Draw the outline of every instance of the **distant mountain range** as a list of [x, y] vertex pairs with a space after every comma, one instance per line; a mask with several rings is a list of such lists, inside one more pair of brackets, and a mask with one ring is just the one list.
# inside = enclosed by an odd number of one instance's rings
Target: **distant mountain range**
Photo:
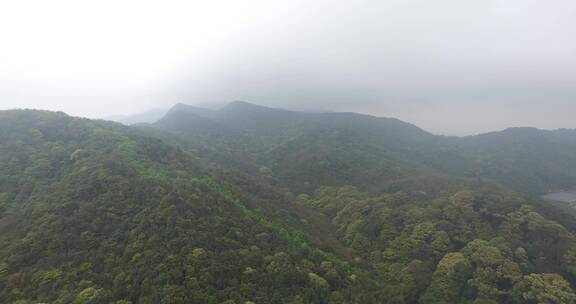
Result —
[[126, 125], [138, 124], [139, 123], [151, 123], [155, 122], [164, 116], [168, 110], [166, 109], [152, 109], [142, 113], [131, 115], [121, 115], [105, 117], [104, 119], [119, 122]]
[[211, 110], [180, 104], [173, 107], [164, 117], [152, 124], [140, 127], [157, 129], [165, 132], [163, 136], [170, 135], [178, 136], [181, 145], [206, 151], [208, 157], [228, 158], [230, 162], [255, 167], [265, 166], [275, 172], [279, 183], [299, 191], [312, 191], [319, 182], [332, 185], [352, 184], [366, 189], [377, 190], [384, 182], [405, 176], [412, 176], [416, 172], [454, 175], [501, 182], [515, 189], [535, 194], [576, 186], [576, 154], [572, 153], [576, 148], [576, 131], [567, 129], [552, 131], [539, 130], [534, 128], [513, 128], [502, 131], [467, 137], [448, 137], [434, 135], [397, 119], [376, 117], [352, 113], [309, 113], [283, 110], [265, 107], [243, 102], [234, 102], [218, 110]]

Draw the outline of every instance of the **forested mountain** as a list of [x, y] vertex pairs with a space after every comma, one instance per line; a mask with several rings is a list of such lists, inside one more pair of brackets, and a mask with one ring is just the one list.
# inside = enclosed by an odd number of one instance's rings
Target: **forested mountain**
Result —
[[237, 102], [215, 111], [178, 104], [156, 123], [129, 127], [114, 123], [76, 118], [60, 113], [41, 111], [0, 111], [0, 303], [238, 303], [576, 303], [576, 222], [572, 211], [538, 201], [530, 195], [551, 188], [571, 187], [575, 136], [570, 130], [548, 131], [517, 129], [467, 138], [438, 137], [400, 120], [347, 113], [300, 113]]
[[[514, 189], [533, 194], [541, 194], [551, 190], [570, 188], [576, 184], [576, 130], [545, 131], [532, 128], [513, 128], [498, 132], [466, 137], [453, 137], [435, 136], [412, 125], [392, 118], [383, 118], [351, 113], [307, 113], [268, 108], [243, 102], [234, 102], [219, 110], [207, 110], [180, 104], [176, 106], [162, 119], [146, 128], [152, 127], [180, 137], [175, 143], [189, 149], [203, 150], [208, 157], [217, 157], [244, 164], [245, 169], [250, 165], [272, 171], [277, 184], [298, 192], [315, 190], [319, 185], [354, 185], [364, 190], [378, 191], [384, 183], [400, 178], [426, 173], [446, 174], [501, 182]], [[163, 134], [162, 138], [167, 139], [171, 135]]]
[[460, 155], [464, 155], [469, 158], [469, 166], [476, 176], [498, 180], [515, 189], [536, 194], [544, 193], [549, 190], [566, 189], [576, 186], [576, 130], [563, 129], [550, 131], [533, 128], [511, 128], [503, 131], [462, 138], [457, 142]]
[[[163, 118], [153, 125], [145, 128], [155, 128], [179, 137], [175, 141], [186, 149], [200, 151], [208, 157], [218, 157], [242, 164], [246, 167], [252, 166], [274, 177], [276, 184], [290, 189], [296, 192], [312, 191], [319, 185], [343, 185], [350, 184], [360, 186], [366, 189], [378, 189], [384, 181], [413, 175], [417, 170], [429, 170], [425, 163], [436, 157], [425, 152], [437, 147], [441, 138], [432, 135], [410, 124], [391, 118], [380, 118], [352, 113], [305, 113], [268, 108], [243, 102], [235, 102], [217, 111], [201, 112], [197, 108], [184, 105], [177, 105]], [[171, 135], [160, 136], [165, 139]]]
[[[0, 303], [224, 303], [238, 303], [325, 302], [329, 299], [340, 301], [362, 301], [362, 292], [353, 291], [364, 279], [339, 258], [309, 244], [301, 231], [287, 224], [291, 222], [302, 225], [300, 218], [293, 218], [282, 197], [265, 187], [251, 184], [248, 180], [237, 181], [235, 177], [211, 171], [197, 159], [157, 140], [136, 135], [129, 129], [118, 125], [69, 117], [64, 114], [33, 111], [0, 112]], [[274, 221], [281, 214], [283, 221]]]

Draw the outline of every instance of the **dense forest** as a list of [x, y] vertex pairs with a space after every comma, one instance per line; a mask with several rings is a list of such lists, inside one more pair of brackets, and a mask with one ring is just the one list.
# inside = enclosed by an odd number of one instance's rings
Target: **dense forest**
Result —
[[527, 128], [512, 128], [503, 131], [459, 138], [433, 135], [411, 124], [391, 118], [376, 117], [352, 113], [305, 113], [269, 108], [243, 102], [234, 102], [219, 110], [207, 110], [180, 104], [172, 108], [165, 117], [154, 124], [137, 126], [153, 136], [161, 138], [205, 158], [247, 171], [271, 170], [275, 185], [289, 188], [293, 191], [311, 193], [320, 185], [340, 186], [345, 185], [354, 185], [365, 191], [376, 192], [381, 190], [383, 185], [397, 179], [423, 174], [436, 174], [470, 178], [501, 183], [521, 193], [541, 194], [551, 190], [570, 188], [576, 184], [576, 131], [567, 129], [550, 131]]
[[304, 113], [267, 108], [237, 101], [218, 111], [177, 105], [156, 123], [131, 126], [72, 117], [63, 113], [29, 110], [0, 111], [0, 303], [175, 303], [507, 303], [576, 303], [576, 216], [572, 209], [540, 201], [536, 195], [555, 189], [563, 189], [576, 185], [576, 130], [546, 131], [524, 128], [462, 138], [436, 136], [400, 120], [347, 113]]

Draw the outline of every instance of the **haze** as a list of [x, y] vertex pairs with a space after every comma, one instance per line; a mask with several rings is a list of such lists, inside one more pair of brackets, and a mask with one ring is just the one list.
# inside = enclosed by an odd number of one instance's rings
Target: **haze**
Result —
[[96, 117], [138, 113], [154, 108], [165, 108], [175, 103], [218, 105], [233, 100], [243, 100], [264, 105], [288, 108], [352, 111], [403, 119], [435, 133], [460, 135], [491, 131], [513, 126], [533, 126], [543, 128], [576, 128], [576, 38], [576, 2], [568, 0], [483, 0], [293, 1], [4, 1], [0, 5], [0, 109], [37, 108], [64, 111], [73, 115]]

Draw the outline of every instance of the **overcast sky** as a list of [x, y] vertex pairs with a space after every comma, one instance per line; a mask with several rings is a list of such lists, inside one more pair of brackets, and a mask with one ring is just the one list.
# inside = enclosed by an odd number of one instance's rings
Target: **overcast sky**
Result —
[[235, 99], [273, 106], [360, 112], [403, 119], [435, 133], [463, 135], [501, 129], [510, 126], [534, 126], [544, 128], [576, 127], [576, 1], [572, 0], [345, 0], [275, 0], [145, 1], [20, 0], [0, 2], [0, 108], [38, 108], [64, 111], [74, 115], [96, 117], [136, 113], [181, 102], [192, 104], [221, 104]]

